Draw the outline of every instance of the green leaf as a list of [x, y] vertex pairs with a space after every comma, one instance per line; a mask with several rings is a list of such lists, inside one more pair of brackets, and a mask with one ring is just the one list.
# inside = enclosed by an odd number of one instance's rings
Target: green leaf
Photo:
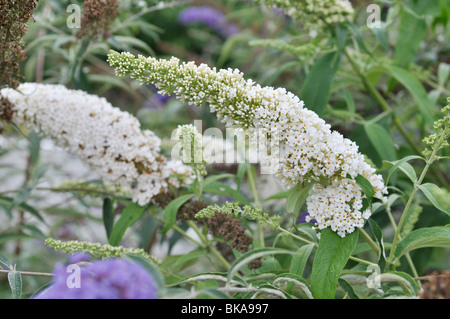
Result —
[[450, 73], [450, 65], [446, 63], [442, 62], [439, 64], [438, 71], [438, 83], [439, 85], [444, 87], [449, 77]]
[[172, 272], [178, 272], [195, 262], [200, 258], [205, 256], [205, 250], [203, 249], [196, 249], [194, 250], [179, 256], [177, 256], [176, 261], [170, 264], [170, 268]]
[[400, 23], [398, 29], [397, 41], [395, 46], [394, 59], [394, 63], [399, 66], [406, 67], [412, 62], [427, 31], [426, 23], [424, 19], [407, 10], [402, 10], [400, 13]]
[[375, 192], [372, 185], [366, 178], [361, 175], [357, 175], [355, 179], [356, 182], [360, 187], [363, 192], [367, 197], [369, 199], [370, 199], [374, 196]]
[[404, 172], [406, 176], [410, 179], [412, 183], [415, 183], [417, 180], [417, 175], [415, 171], [413, 166], [406, 162], [405, 162], [398, 166], [398, 168], [403, 172]]
[[389, 171], [387, 176], [385, 184], [387, 185], [389, 180], [391, 176], [398, 167], [405, 162], [415, 159], [420, 159], [424, 160], [423, 157], [416, 155], [410, 155], [412, 156], [407, 156], [399, 160], [392, 162], [386, 162], [393, 165]]
[[421, 115], [425, 122], [428, 126], [432, 127], [437, 110], [436, 109], [429, 99], [426, 91], [418, 79], [414, 76], [408, 71], [402, 68], [392, 65], [388, 67], [384, 67], [384, 70], [389, 73], [407, 89], [411, 94], [418, 108]]
[[6, 269], [10, 269], [12, 265], [11, 264], [11, 263], [4, 255], [0, 253], [0, 268]]
[[329, 228], [325, 228], [322, 232], [320, 237], [319, 246], [316, 252], [312, 268], [311, 279], [311, 287], [313, 295], [316, 299], [333, 299], [336, 291], [338, 280], [348, 260], [356, 246], [358, 240], [359, 232], [356, 231], [342, 238], [339, 236]]
[[200, 290], [195, 294], [198, 296], [207, 296], [213, 299], [230, 299], [230, 297], [225, 293], [217, 289], [217, 288], [208, 287]]
[[118, 246], [124, 234], [128, 228], [130, 226], [141, 216], [144, 211], [146, 207], [142, 207], [135, 203], [129, 203], [124, 209], [120, 217], [113, 227], [109, 240], [109, 244], [113, 246]]
[[374, 235], [377, 241], [379, 249], [378, 261], [378, 265], [379, 265], [381, 269], [384, 269], [386, 265], [386, 257], [384, 245], [383, 236], [382, 231], [378, 224], [371, 218], [369, 218], [368, 221], [370, 227], [372, 232]]
[[352, 299], [360, 299], [354, 291], [352, 286], [345, 280], [340, 278], [339, 280], [338, 278], [338, 283], [341, 288], [347, 293], [349, 298]]
[[436, 208], [450, 216], [450, 206], [448, 197], [441, 198], [443, 197], [441, 196], [437, 196], [442, 192], [441, 190], [437, 185], [430, 183], [426, 183], [418, 186], [427, 198]]
[[367, 122], [364, 126], [365, 131], [371, 143], [377, 152], [380, 158], [385, 160], [392, 161], [396, 160], [396, 152], [391, 136], [384, 127], [376, 123]]
[[[188, 276], [180, 280], [167, 284], [168, 287], [174, 287], [179, 286], [186, 283], [196, 282], [198, 281], [209, 280], [220, 281], [225, 283], [227, 282], [227, 278], [226, 274], [222, 273], [198, 273], [200, 274], [196, 274]], [[232, 285], [241, 285], [246, 286], [247, 284], [244, 280], [240, 279], [236, 280], [231, 280], [229, 283]]]
[[299, 212], [305, 200], [306, 199], [313, 184], [309, 184], [305, 185], [302, 182], [297, 185], [291, 190], [290, 191], [286, 201], [285, 208], [287, 213], [293, 213], [295, 217]]
[[272, 195], [264, 199], [263, 202], [264, 202], [275, 199], [280, 199], [287, 198], [290, 193], [290, 191], [283, 191]]
[[331, 52], [324, 55], [315, 62], [305, 79], [300, 92], [300, 95], [306, 106], [309, 109], [316, 112], [319, 116], [323, 114], [326, 108], [328, 102], [331, 89], [331, 85], [338, 68], [340, 60], [340, 56], [339, 52]]
[[164, 210], [164, 212], [165, 224], [162, 232], [167, 233], [174, 225], [176, 220], [176, 216], [179, 209], [182, 205], [194, 196], [194, 194], [188, 194], [179, 197], [175, 199], [168, 204]]
[[203, 183], [203, 187], [207, 186], [215, 182], [223, 179], [234, 178], [236, 177], [236, 175], [227, 173], [223, 174], [214, 175], [210, 176], [204, 179]]
[[397, 259], [410, 251], [421, 248], [428, 247], [441, 247], [450, 248], [450, 227], [435, 226], [437, 227], [420, 228], [411, 232], [402, 239], [398, 244], [395, 250], [394, 255]]
[[395, 282], [397, 282], [406, 294], [411, 296], [415, 296], [416, 292], [419, 288], [416, 282], [411, 276], [406, 273], [402, 272], [390, 272], [388, 273], [384, 273], [380, 274], [380, 281], [381, 283], [386, 282], [390, 283], [394, 281]]
[[115, 216], [113, 208], [113, 204], [110, 198], [105, 198], [103, 202], [103, 211], [102, 213], [103, 221], [107, 237], [107, 239], [109, 239], [114, 225], [114, 218]]
[[219, 182], [211, 182], [211, 183], [203, 187], [203, 192], [206, 192], [213, 193], [230, 197], [239, 202], [245, 205], [249, 205], [251, 203], [250, 202], [243, 194], [227, 185], [223, 183]]
[[[273, 282], [273, 285], [277, 286], [278, 285], [282, 284], [283, 282], [287, 282], [287, 286], [288, 288], [287, 293], [291, 295], [294, 288], [300, 288], [306, 295], [309, 299], [314, 299], [311, 292], [310, 288], [305, 280], [299, 276], [292, 273], [285, 273], [277, 276], [276, 277]], [[289, 291], [289, 287], [292, 287], [292, 291], [290, 292]]]
[[294, 252], [284, 249], [276, 248], [265, 247], [261, 248], [257, 248], [243, 254], [233, 262], [228, 272], [227, 279], [228, 284], [232, 280], [235, 275], [242, 267], [246, 265], [250, 262], [261, 257], [269, 255], [280, 254], [288, 254], [292, 255]]
[[44, 223], [46, 223], [43, 217], [42, 216], [36, 209], [29, 205], [23, 202], [18, 204], [14, 204], [14, 199], [9, 197], [4, 196], [0, 196], [0, 206], [1, 206], [5, 207], [5, 210], [12, 219], [12, 215], [10, 215], [10, 208], [17, 205], [20, 209], [31, 214], [37, 218]]
[[22, 295], [22, 278], [21, 273], [15, 270], [14, 270], [8, 273], [8, 280], [12, 293], [14, 299], [20, 299]]
[[[308, 244], [299, 248], [296, 252], [291, 261], [290, 272], [290, 273], [300, 276], [298, 277], [302, 277], [306, 264], [310, 256], [312, 251], [315, 246], [315, 244], [311, 243], [313, 244]], [[288, 283], [287, 288], [288, 293], [292, 293], [295, 286], [293, 283]]]
[[294, 224], [294, 227], [296, 231], [303, 235], [305, 235], [309, 237], [312, 241], [317, 242], [318, 240], [316, 232], [313, 228], [314, 225], [311, 223], [302, 223], [298, 224]]
[[356, 107], [355, 102], [350, 92], [345, 88], [343, 91], [345, 101], [349, 112], [353, 114], [356, 112]]
[[363, 37], [358, 26], [356, 24], [347, 22], [345, 25], [352, 35], [359, 47], [361, 49], [372, 58], [373, 58], [373, 56], [371, 52], [367, 49], [363, 40]]
[[[149, 55], [154, 56], [155, 54], [154, 50], [145, 42], [137, 38], [130, 36], [123, 36], [115, 35], [109, 39], [112, 44], [116, 44], [119, 46], [118, 49], [124, 49], [128, 50], [131, 47], [139, 48], [147, 52]], [[115, 42], [111, 41], [114, 40]]]
[[240, 163], [238, 166], [237, 175], [236, 173], [237, 183], [236, 190], [239, 191], [245, 174], [247, 171], [249, 164], [247, 163]]

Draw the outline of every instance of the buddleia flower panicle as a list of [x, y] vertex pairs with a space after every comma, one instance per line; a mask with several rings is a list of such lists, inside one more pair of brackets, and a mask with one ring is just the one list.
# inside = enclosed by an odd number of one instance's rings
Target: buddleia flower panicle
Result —
[[[181, 101], [198, 106], [206, 102], [210, 105], [211, 111], [216, 112], [218, 118], [229, 127], [239, 130], [251, 130], [258, 135], [267, 134], [271, 140], [276, 142], [278, 152], [259, 152], [261, 166], [277, 165], [275, 173], [281, 182], [289, 189], [299, 184], [313, 184], [307, 203], [311, 218], [322, 212], [323, 223], [315, 225], [319, 228], [332, 227], [341, 237], [355, 229], [362, 226], [371, 213], [369, 209], [363, 210], [362, 200], [365, 197], [355, 179], [359, 174], [370, 182], [374, 190], [374, 197], [383, 200], [387, 191], [382, 178], [358, 150], [357, 145], [337, 132], [314, 112], [304, 107], [304, 103], [298, 97], [282, 88], [262, 87], [251, 80], [245, 80], [243, 73], [236, 69], [223, 69], [209, 68], [206, 64], [196, 65], [192, 62], [183, 62], [173, 57], [169, 60], [140, 56], [136, 57], [127, 52], [119, 53], [112, 50], [108, 56], [108, 61], [116, 70], [117, 76], [128, 76], [143, 83], [153, 83], [163, 94], [173, 94]], [[263, 151], [266, 146], [260, 142], [259, 146]]]
[[0, 89], [4, 87], [16, 88], [23, 79], [20, 69], [20, 63], [26, 59], [24, 48], [23, 37], [28, 30], [27, 22], [29, 21], [37, 4], [37, 0], [1, 0], [0, 3]]
[[203, 6], [192, 6], [185, 9], [180, 12], [178, 18], [179, 22], [185, 25], [189, 25], [197, 23], [201, 23], [207, 26], [216, 32], [224, 38], [227, 38], [239, 32], [238, 26], [232, 23], [227, 21], [225, 15], [220, 11], [210, 6], [205, 5]]
[[78, 287], [77, 284], [77, 279], [68, 278], [73, 272], [73, 268], [67, 268], [71, 265], [58, 264], [53, 271], [53, 279], [49, 287], [39, 292], [33, 299], [154, 299], [158, 298], [158, 292], [156, 283], [151, 274], [141, 265], [137, 263], [118, 258], [111, 258], [103, 260], [94, 260], [90, 263], [85, 263], [79, 266], [79, 270]]
[[[245, 253], [252, 249], [253, 245], [253, 237], [247, 234], [247, 230], [242, 221], [231, 214], [221, 211], [222, 207], [218, 207], [220, 210], [215, 211], [213, 206], [209, 206], [209, 208], [204, 208], [204, 210], [198, 211], [195, 217], [197, 223], [203, 225], [207, 229], [210, 234], [219, 240], [216, 244], [216, 246], [223, 255], [231, 262], [235, 260], [235, 257], [233, 253], [233, 249], [241, 253]], [[249, 269], [255, 269], [261, 267], [262, 264], [260, 258], [259, 258], [248, 264]]]
[[115, 0], [85, 0], [82, 6], [83, 15], [81, 21], [81, 28], [77, 31], [76, 35], [78, 38], [91, 39], [100, 36], [106, 39], [111, 36], [110, 27], [118, 15], [119, 2]]
[[263, 212], [261, 208], [255, 208], [249, 205], [240, 205], [235, 202], [227, 202], [220, 205], [211, 205], [205, 208], [198, 212], [195, 216], [196, 220], [197, 219], [214, 217], [217, 213], [229, 215], [235, 218], [240, 218], [259, 222], [260, 223], [265, 223], [270, 225], [276, 229], [280, 224], [280, 216], [274, 216], [270, 217], [269, 214]]
[[11, 101], [13, 105], [13, 122], [26, 129], [40, 132], [54, 140], [56, 145], [60, 146], [77, 155], [94, 169], [99, 172], [104, 182], [112, 184], [126, 191], [131, 189], [133, 201], [143, 206], [149, 203], [153, 196], [172, 186], [177, 188], [191, 181], [192, 169], [179, 161], [167, 160], [160, 152], [160, 140], [151, 130], [141, 130], [139, 120], [130, 114], [112, 106], [106, 99], [77, 90], [71, 90], [61, 85], [55, 85], [31, 83], [25, 83], [18, 86], [18, 91], [10, 89], [3, 89], [0, 93]]
[[80, 253], [87, 254], [93, 259], [103, 259], [116, 257], [119, 258], [127, 254], [139, 255], [143, 257], [151, 260], [155, 263], [159, 263], [154, 257], [147, 254], [143, 249], [135, 248], [127, 248], [120, 246], [112, 246], [108, 244], [93, 243], [84, 241], [76, 241], [78, 240], [66, 241], [56, 240], [52, 238], [47, 238], [45, 241], [46, 246], [52, 248], [56, 251], [61, 251], [67, 254], [71, 254]]
[[303, 24], [304, 28], [309, 31], [318, 31], [323, 29], [328, 25], [332, 25], [349, 21], [352, 19], [354, 12], [351, 2], [347, 0], [258, 0], [268, 6], [272, 6], [279, 9], [283, 9], [286, 15]]

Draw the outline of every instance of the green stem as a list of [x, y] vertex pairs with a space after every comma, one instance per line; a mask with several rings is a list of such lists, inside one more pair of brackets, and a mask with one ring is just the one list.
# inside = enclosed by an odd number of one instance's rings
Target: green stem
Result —
[[[386, 210], [388, 217], [395, 232], [397, 232], [397, 225], [392, 215], [392, 213], [390, 207], [387, 205], [385, 205]], [[416, 277], [418, 277], [418, 274], [414, 264], [410, 256], [409, 252], [405, 254], [405, 256], [413, 274]], [[401, 236], [399, 236], [399, 240], [401, 240]]]
[[220, 261], [227, 271], [231, 266], [230, 263], [221, 255], [211, 243], [204, 235], [193, 221], [187, 221], [188, 225], [194, 230], [208, 250]]
[[255, 169], [253, 166], [249, 165], [248, 164], [247, 172], [247, 176], [249, 185], [252, 191], [254, 199], [254, 205], [256, 208], [260, 208], [261, 207], [258, 193], [256, 186], [256, 178]]
[[[50, 273], [35, 272], [23, 271], [16, 271], [18, 272], [22, 275], [37, 276], [44, 276], [51, 277], [54, 275]], [[11, 270], [1, 270], [0, 268], [0, 273], [7, 273], [14, 272]]]
[[[256, 186], [256, 178], [255, 169], [252, 165], [248, 165], [247, 170], [247, 175], [248, 183], [252, 191], [254, 199], [254, 205], [256, 208], [260, 208], [261, 206], [258, 193]], [[259, 241], [261, 245], [261, 247], [265, 247], [264, 232], [263, 228], [261, 224], [262, 223], [258, 223], [257, 228], [259, 239]]]
[[403, 225], [406, 219], [407, 213], [413, 201], [415, 196], [418, 191], [421, 184], [427, 173], [431, 165], [434, 161], [437, 152], [444, 139], [444, 135], [441, 135], [436, 147], [433, 149], [432, 153], [428, 159], [427, 158], [426, 164], [419, 178], [415, 184], [414, 183], [414, 188], [405, 206], [399, 221], [394, 237], [389, 257], [388, 262], [392, 264], [396, 260], [393, 260], [394, 256], [394, 252], [400, 238], [400, 233]]
[[359, 231], [362, 236], [368, 243], [375, 252], [378, 256], [379, 254], [379, 249], [377, 245], [372, 239], [370, 236], [364, 229], [360, 228], [359, 227]]

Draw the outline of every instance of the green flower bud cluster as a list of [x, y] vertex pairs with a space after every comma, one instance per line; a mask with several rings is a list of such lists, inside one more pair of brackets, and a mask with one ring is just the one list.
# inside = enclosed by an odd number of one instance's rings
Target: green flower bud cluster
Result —
[[99, 243], [93, 243], [82, 241], [69, 241], [65, 242], [49, 238], [45, 240], [45, 244], [56, 251], [62, 251], [65, 253], [71, 253], [80, 252], [87, 253], [91, 255], [92, 259], [103, 259], [116, 257], [119, 258], [126, 254], [132, 254], [139, 255], [145, 258], [148, 258], [154, 262], [159, 263], [156, 258], [148, 255], [143, 249], [133, 248], [125, 248], [121, 246], [112, 246], [107, 244], [103, 245]]
[[226, 202], [225, 204], [219, 205], [211, 205], [205, 208], [198, 212], [194, 217], [198, 219], [203, 218], [208, 218], [212, 217], [217, 213], [228, 214], [235, 218], [242, 218], [267, 224], [271, 226], [275, 229], [279, 227], [281, 216], [274, 216], [270, 217], [269, 214], [262, 212], [262, 209], [253, 207], [248, 205], [241, 206], [235, 202]]
[[[434, 128], [436, 133], [430, 135], [424, 138], [423, 141], [429, 148], [427, 148], [423, 151], [423, 155], [427, 158], [429, 158], [438, 151], [445, 148], [449, 146], [448, 140], [450, 136], [450, 96], [447, 99], [447, 105], [441, 111], [443, 117], [438, 120], [434, 122]], [[432, 157], [431, 161], [435, 161]]]

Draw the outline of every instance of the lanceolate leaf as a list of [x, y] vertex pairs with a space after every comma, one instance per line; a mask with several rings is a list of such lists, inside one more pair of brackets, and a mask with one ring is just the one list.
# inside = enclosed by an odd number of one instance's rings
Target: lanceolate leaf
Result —
[[391, 136], [384, 127], [375, 123], [371, 123], [367, 122], [364, 126], [365, 131], [371, 143], [377, 152], [380, 158], [384, 160], [394, 161], [396, 158], [396, 152], [392, 140]]
[[253, 260], [264, 256], [276, 254], [295, 254], [295, 252], [289, 250], [276, 248], [264, 247], [262, 248], [257, 248], [250, 251], [244, 254], [235, 260], [231, 266], [228, 273], [227, 280], [229, 283], [233, 279], [234, 275], [244, 266]]
[[350, 299], [359, 299], [359, 298], [355, 292], [354, 292], [353, 288], [347, 281], [343, 279], [339, 279], [338, 282], [341, 287], [348, 295]]
[[399, 166], [408, 161], [415, 159], [422, 159], [423, 161], [423, 157], [416, 155], [412, 155], [403, 158], [397, 161], [392, 162], [388, 162], [393, 165], [390, 169], [387, 176], [386, 181], [386, 185], [387, 185], [390, 178], [390, 177]]
[[298, 214], [305, 199], [306, 199], [313, 184], [303, 185], [305, 184], [300, 183], [291, 190], [288, 195], [286, 202], [286, 212], [295, 214], [296, 215]]
[[[305, 267], [313, 249], [315, 245], [316, 244], [309, 244], [299, 248], [296, 252], [291, 261], [290, 272], [290, 273], [300, 276], [298, 277], [302, 277]], [[287, 284], [287, 289], [288, 293], [292, 293], [293, 290], [295, 286], [292, 282]]]
[[429, 99], [426, 91], [418, 79], [405, 69], [391, 65], [391, 66], [384, 68], [389, 73], [398, 81], [409, 91], [413, 98], [425, 123], [432, 127], [433, 125], [435, 115], [437, 112], [433, 105]]
[[16, 299], [20, 299], [22, 295], [22, 280], [21, 273], [17, 271], [14, 270], [8, 273], [8, 280], [12, 293], [13, 297]]
[[334, 299], [335, 293], [339, 277], [353, 251], [357, 244], [359, 232], [356, 231], [343, 238], [340, 237], [329, 228], [325, 228], [322, 232], [317, 251], [313, 263], [311, 277], [311, 287], [313, 295], [316, 299]]
[[182, 205], [194, 196], [194, 194], [189, 194], [178, 197], [167, 205], [164, 211], [165, 224], [164, 226], [163, 233], [165, 233], [171, 229], [175, 223], [176, 219], [176, 216], [179, 209]]
[[133, 203], [129, 203], [124, 209], [120, 217], [112, 229], [111, 234], [109, 240], [109, 244], [113, 246], [119, 245], [122, 238], [125, 232], [128, 228], [130, 226], [141, 216], [144, 211], [146, 207], [138, 206], [140, 205]]
[[[441, 191], [439, 187], [437, 185], [430, 183], [420, 184], [419, 187], [420, 189], [431, 203], [438, 209], [450, 216], [450, 204], [447, 202], [450, 200], [445, 195], [443, 199], [439, 196], [438, 195]], [[442, 201], [444, 200], [448, 201], [445, 203]]]
[[305, 80], [301, 89], [300, 95], [307, 106], [319, 115], [323, 114], [328, 102], [331, 88], [331, 84], [338, 68], [340, 59], [339, 56], [339, 52], [331, 52], [318, 59], [312, 67]]
[[441, 247], [450, 248], [450, 227], [442, 227], [438, 226], [436, 227], [421, 228], [411, 232], [402, 239], [398, 244], [395, 250], [394, 254], [397, 259], [410, 251], [421, 248], [428, 247]]
[[382, 270], [383, 268], [384, 270], [386, 263], [386, 258], [384, 245], [383, 236], [381, 229], [377, 223], [371, 218], [369, 218], [368, 221], [373, 234], [374, 234], [378, 244], [379, 248], [378, 264]]
[[356, 182], [360, 187], [363, 193], [370, 199], [374, 196], [375, 192], [373, 188], [371, 183], [364, 177], [362, 175], [358, 175], [355, 179]]
[[103, 204], [103, 221], [108, 240], [109, 239], [111, 234], [114, 223], [114, 216], [115, 216], [113, 208], [113, 204], [110, 198], [105, 198]]
[[400, 22], [399, 27], [396, 46], [395, 47], [394, 60], [395, 64], [400, 66], [407, 67], [408, 65], [413, 59], [416, 53], [419, 48], [419, 46], [425, 35], [427, 30], [425, 21], [423, 18], [419, 18], [418, 16], [407, 10], [402, 10], [400, 14]]
[[216, 181], [217, 182], [212, 182], [207, 185], [204, 185], [203, 190], [203, 192], [207, 192], [226, 196], [230, 197], [239, 202], [245, 205], [250, 204], [250, 202], [243, 194], [238, 191], [223, 183]]
[[4, 255], [0, 253], [0, 268], [6, 269], [10, 269], [11, 267], [11, 263]]

